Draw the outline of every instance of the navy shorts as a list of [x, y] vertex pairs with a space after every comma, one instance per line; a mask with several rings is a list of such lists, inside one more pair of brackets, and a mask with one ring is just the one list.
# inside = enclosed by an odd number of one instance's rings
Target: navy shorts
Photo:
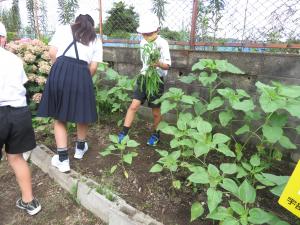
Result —
[[0, 106], [0, 160], [2, 157], [2, 149], [5, 144], [5, 151], [9, 154], [20, 154], [31, 150], [36, 147], [35, 137], [31, 119], [31, 113], [28, 107], [18, 107], [4, 106]]
[[158, 99], [163, 95], [164, 91], [164, 79], [165, 78], [161, 77], [162, 83], [159, 84], [159, 90], [157, 94], [155, 95], [151, 95], [148, 100], [146, 93], [146, 85], [143, 85], [142, 87], [142, 91], [141, 89], [139, 79], [135, 87], [135, 89], [133, 95], [133, 99], [137, 99], [137, 100], [141, 101], [141, 104], [145, 104], [144, 103], [147, 99], [148, 105], [148, 107], [153, 108], [160, 108], [161, 103], [157, 104], [153, 103], [154, 101]]

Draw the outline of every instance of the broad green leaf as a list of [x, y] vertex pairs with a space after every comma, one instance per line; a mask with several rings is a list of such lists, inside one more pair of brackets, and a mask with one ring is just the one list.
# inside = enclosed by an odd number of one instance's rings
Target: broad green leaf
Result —
[[244, 167], [247, 171], [251, 171], [252, 169], [252, 167], [249, 163], [243, 162], [242, 163], [243, 169]]
[[206, 87], [207, 86], [210, 84], [211, 84], [216, 81], [217, 78], [217, 74], [215, 73], [213, 73], [209, 76], [207, 72], [201, 72], [199, 77], [199, 81], [203, 84], [202, 85]]
[[195, 97], [193, 96], [183, 95], [181, 99], [181, 102], [188, 104], [193, 105], [194, 103], [200, 101]]
[[271, 113], [276, 111], [277, 110], [285, 107], [286, 103], [285, 99], [283, 98], [272, 99], [268, 94], [264, 93], [262, 93], [259, 99], [260, 105], [262, 109], [265, 113]]
[[239, 187], [238, 186], [234, 180], [228, 178], [224, 178], [222, 183], [220, 185], [222, 188], [230, 192], [234, 195], [236, 195], [238, 192]]
[[194, 110], [197, 116], [199, 116], [203, 114], [203, 113], [207, 111], [205, 105], [201, 102], [199, 101], [195, 103], [194, 106]]
[[276, 112], [274, 112], [271, 116], [269, 121], [271, 126], [276, 127], [282, 127], [287, 123], [288, 119], [288, 115], [286, 114], [279, 114]]
[[222, 223], [221, 221], [220, 225], [239, 225], [240, 224], [238, 220], [232, 217], [233, 218], [226, 218]]
[[176, 103], [171, 103], [170, 101], [166, 100], [162, 102], [161, 107], [161, 113], [162, 115], [165, 114], [178, 106], [177, 105]]
[[260, 165], [260, 158], [258, 154], [254, 154], [256, 155], [251, 156], [250, 160], [250, 164], [254, 167], [256, 167]]
[[197, 142], [194, 147], [194, 152], [196, 157], [199, 157], [200, 156], [208, 153], [210, 149], [209, 145], [208, 145], [205, 143], [201, 142]]
[[117, 135], [109, 135], [109, 137], [110, 141], [116, 144], [119, 142], [118, 137]]
[[132, 161], [133, 155], [130, 153], [127, 154], [123, 156], [123, 161], [129, 164], [132, 164]]
[[238, 195], [240, 200], [241, 200], [245, 203], [254, 203], [256, 198], [256, 191], [249, 183], [246, 179], [244, 181], [238, 189]]
[[101, 155], [104, 157], [109, 155], [113, 153], [112, 152], [108, 150], [104, 150], [106, 151], [100, 152], [100, 156]]
[[115, 165], [111, 167], [110, 172], [112, 175], [114, 173], [118, 166], [116, 165]]
[[217, 96], [216, 98], [215, 96], [207, 106], [207, 110], [211, 110], [210, 111], [215, 109], [223, 105], [224, 103], [224, 102], [221, 98]]
[[179, 143], [178, 139], [172, 139], [170, 143], [170, 147], [173, 149], [174, 148], [178, 148], [176, 147], [180, 146], [180, 141]]
[[241, 89], [237, 89], [236, 92], [237, 92], [239, 96], [249, 98], [251, 97], [245, 90]]
[[238, 170], [237, 178], [239, 179], [248, 175], [247, 171], [242, 168], [244, 167], [238, 166], [237, 170]]
[[192, 66], [192, 71], [199, 70], [204, 70], [206, 67], [206, 62], [202, 60], [198, 60], [200, 61], [196, 63]]
[[180, 81], [187, 84], [191, 84], [195, 79], [196, 81], [196, 77], [192, 74], [191, 74], [187, 76], [183, 76], [179, 78]]
[[233, 201], [229, 201], [230, 206], [233, 210], [234, 211], [239, 215], [241, 216], [246, 213], [246, 211], [242, 204], [238, 203], [240, 202]]
[[262, 173], [263, 176], [271, 182], [276, 183], [274, 184], [279, 185], [286, 184], [287, 183], [290, 177], [288, 176], [277, 176], [273, 174], [267, 173]]
[[168, 155], [170, 153], [168, 151], [164, 150], [160, 150], [156, 149], [155, 151], [159, 153], [160, 155], [160, 156], [164, 157]]
[[272, 216], [271, 218], [270, 214], [259, 208], [252, 208], [251, 210], [250, 208], [249, 214], [248, 221], [254, 224], [262, 224], [266, 223], [272, 219]]
[[209, 210], [209, 212], [213, 212], [218, 206], [222, 200], [223, 193], [222, 192], [217, 190], [213, 188], [209, 188], [207, 191], [207, 201], [209, 202], [207, 202]]
[[248, 125], [245, 125], [243, 126], [236, 131], [235, 133], [236, 135], [240, 135], [250, 131], [250, 129]]
[[291, 98], [295, 98], [300, 97], [300, 86], [283, 86], [283, 85], [279, 88], [278, 92], [280, 95], [285, 96]]
[[219, 207], [215, 210], [212, 212], [208, 214], [206, 218], [220, 221], [225, 221], [223, 220], [228, 219], [232, 218], [232, 213], [229, 207], [228, 209], [226, 208], [221, 206]]
[[223, 127], [227, 126], [228, 124], [232, 119], [234, 115], [232, 111], [224, 111], [219, 114], [219, 118], [220, 122]]
[[281, 184], [283, 185], [279, 185], [275, 187], [270, 190], [271, 192], [272, 193], [277, 196], [280, 197], [286, 185], [287, 184]]
[[155, 164], [150, 170], [149, 172], [153, 173], [157, 173], [162, 171], [163, 169], [163, 167], [159, 164]]
[[288, 101], [288, 102], [284, 109], [288, 111], [291, 115], [296, 117], [299, 118], [300, 118], [300, 101], [298, 100], [292, 100]]
[[259, 174], [255, 174], [254, 176], [256, 179], [257, 180], [261, 183], [266, 186], [273, 186], [276, 184], [272, 182], [264, 177], [263, 175]]
[[229, 147], [225, 144], [219, 144], [217, 149], [215, 149], [219, 152], [220, 152], [226, 156], [231, 157], [235, 157], [235, 153], [229, 149]]
[[140, 144], [133, 140], [129, 140], [127, 143], [127, 147], [136, 147], [140, 145]]
[[201, 216], [202, 216], [203, 212], [204, 214], [204, 209], [202, 205], [200, 205], [202, 204], [198, 202], [194, 202], [192, 205], [191, 210], [191, 222], [195, 220]]
[[237, 173], [237, 165], [234, 163], [222, 163], [220, 166], [220, 168], [223, 172], [225, 174], [233, 174]]
[[179, 145], [182, 146], [186, 146], [190, 148], [194, 148], [195, 145], [193, 141], [189, 139], [184, 139], [180, 141], [179, 140]]
[[246, 112], [251, 111], [255, 108], [254, 104], [252, 100], [245, 100], [243, 101], [235, 101], [232, 103], [232, 107], [236, 110], [240, 110]]
[[209, 182], [209, 177], [206, 171], [204, 169], [203, 171], [199, 171], [195, 172], [188, 177], [187, 179], [192, 182], [198, 184], [208, 184]]
[[212, 130], [212, 125], [210, 123], [203, 120], [197, 120], [197, 124], [196, 122], [198, 132], [202, 133], [200, 134], [210, 133]]
[[282, 136], [279, 141], [280, 145], [283, 147], [287, 149], [297, 149], [297, 146], [291, 142], [289, 138], [285, 136]]
[[214, 178], [216, 178], [220, 176], [219, 170], [218, 169], [215, 165], [211, 164], [209, 164], [208, 167], [207, 171], [209, 175], [210, 176]]
[[213, 143], [217, 145], [218, 144], [222, 144], [228, 142], [230, 139], [231, 138], [225, 135], [220, 133], [217, 133], [213, 135]]
[[280, 140], [283, 134], [283, 131], [281, 127], [273, 127], [266, 125], [264, 125], [262, 129], [263, 134], [270, 143], [275, 143]]
[[244, 72], [237, 67], [230, 63], [226, 60], [215, 60], [215, 62], [217, 69], [221, 72], [227, 72], [235, 74], [244, 74]]

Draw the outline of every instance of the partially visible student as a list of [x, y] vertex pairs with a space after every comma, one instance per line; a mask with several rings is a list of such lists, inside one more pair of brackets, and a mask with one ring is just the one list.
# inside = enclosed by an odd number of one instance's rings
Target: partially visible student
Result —
[[165, 39], [158, 35], [159, 31], [159, 21], [156, 15], [150, 14], [145, 14], [140, 17], [139, 27], [137, 29], [138, 33], [142, 34], [143, 38], [140, 43], [141, 51], [141, 58], [143, 65], [141, 72], [142, 74], [146, 72], [149, 66], [147, 63], [149, 55], [144, 55], [143, 48], [147, 43], [154, 43], [154, 45], [160, 52], [160, 58], [155, 65], [158, 72], [162, 81], [159, 85], [159, 91], [157, 94], [153, 95], [148, 98], [146, 92], [146, 85], [142, 85], [143, 89], [141, 91], [139, 83], [136, 85], [131, 105], [129, 107], [125, 118], [123, 130], [119, 133], [118, 137], [120, 143], [128, 133], [136, 114], [142, 104], [146, 101], [148, 102], [148, 106], [152, 109], [153, 119], [153, 132], [149, 139], [148, 138], [147, 144], [151, 146], [155, 146], [160, 140], [160, 135], [158, 130], [157, 132], [157, 127], [162, 119], [160, 107], [160, 104], [155, 104], [154, 101], [162, 96], [164, 91], [164, 81], [167, 74], [168, 70], [171, 65], [171, 60], [168, 42]]
[[4, 49], [6, 41], [6, 30], [3, 24], [0, 21], [0, 66], [1, 70], [0, 75], [0, 151], [0, 161], [2, 157], [2, 149], [4, 145], [8, 161], [14, 172], [21, 191], [21, 198], [17, 200], [16, 205], [19, 208], [25, 210], [28, 214], [33, 215], [37, 214], [41, 210], [41, 206], [37, 199], [34, 198], [32, 191], [31, 174], [30, 169], [27, 163], [23, 158], [22, 153], [32, 150], [36, 145], [34, 133], [31, 120], [31, 112], [30, 112], [26, 102], [26, 90], [23, 85], [27, 80], [23, 67], [22, 61], [12, 53]]
[[97, 69], [98, 63], [102, 61], [103, 50], [101, 41], [97, 39], [94, 27], [94, 21], [90, 15], [87, 14], [83, 15], [81, 14], [75, 18], [75, 24], [59, 27], [50, 42], [50, 57], [54, 63], [49, 74], [45, 89], [42, 96], [37, 115], [41, 117], [51, 117], [55, 119], [54, 126], [54, 131], [57, 148], [57, 155], [53, 156], [52, 161], [52, 165], [58, 168], [59, 171], [64, 172], [70, 171], [70, 167], [67, 144], [68, 143], [67, 130], [66, 126], [67, 122], [72, 122], [77, 124], [77, 139], [74, 158], [81, 160], [88, 149], [88, 145], [86, 139], [88, 128], [88, 124], [96, 121], [97, 117], [96, 108], [96, 103], [92, 79], [92, 75], [94, 75]]

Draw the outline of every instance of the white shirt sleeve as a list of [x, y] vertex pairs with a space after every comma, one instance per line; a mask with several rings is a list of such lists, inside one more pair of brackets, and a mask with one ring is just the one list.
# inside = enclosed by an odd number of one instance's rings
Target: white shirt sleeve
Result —
[[103, 50], [102, 41], [98, 38], [93, 44], [93, 51], [91, 61], [96, 62], [102, 62], [103, 60]]
[[167, 41], [164, 41], [164, 42], [161, 47], [161, 57], [160, 62], [167, 64], [170, 66], [171, 66], [171, 58], [170, 54], [169, 45]]

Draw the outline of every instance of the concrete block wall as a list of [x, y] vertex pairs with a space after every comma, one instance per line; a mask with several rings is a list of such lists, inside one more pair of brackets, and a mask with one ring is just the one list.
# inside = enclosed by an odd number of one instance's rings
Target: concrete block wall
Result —
[[[292, 54], [249, 53], [227, 52], [210, 52], [186, 50], [171, 50], [172, 65], [169, 71], [166, 81], [166, 89], [169, 87], [178, 87], [189, 93], [198, 92], [202, 95], [206, 95], [206, 90], [198, 84], [187, 85], [178, 81], [178, 77], [181, 76], [188, 75], [191, 71], [193, 64], [204, 58], [219, 59], [226, 59], [231, 63], [235, 65], [244, 71], [246, 75], [224, 75], [232, 81], [233, 88], [240, 88], [245, 90], [252, 96], [256, 96], [256, 89], [255, 84], [258, 80], [264, 83], [269, 83], [273, 80], [282, 82], [286, 84], [293, 84], [300, 85], [300, 55]], [[104, 47], [104, 60], [110, 62], [114, 69], [120, 73], [132, 77], [139, 73], [141, 68], [140, 53], [138, 48]], [[293, 142], [300, 144], [300, 137], [293, 135], [290, 137]], [[292, 157], [294, 161], [300, 159], [300, 148], [297, 154]]]

